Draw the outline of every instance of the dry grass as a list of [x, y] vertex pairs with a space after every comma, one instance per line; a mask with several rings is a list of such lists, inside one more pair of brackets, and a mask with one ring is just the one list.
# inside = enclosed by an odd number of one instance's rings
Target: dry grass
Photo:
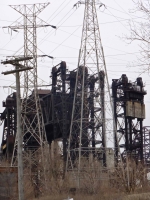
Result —
[[[50, 158], [49, 164], [47, 160], [45, 164], [46, 168], [47, 187], [43, 187], [41, 195], [44, 196], [38, 199], [41, 200], [62, 200], [67, 199], [68, 196], [72, 197], [75, 200], [142, 200], [146, 200], [150, 199], [150, 193], [144, 193], [149, 191], [150, 188], [148, 184], [144, 179], [145, 175], [145, 169], [141, 163], [136, 163], [132, 160], [128, 160], [128, 165], [124, 162], [124, 178], [121, 167], [119, 166], [110, 172], [109, 173], [101, 168], [97, 160], [92, 160], [92, 167], [88, 163], [84, 162], [82, 168], [82, 178], [80, 182], [80, 191], [76, 190], [69, 190], [77, 187], [77, 180], [73, 181], [71, 173], [67, 173], [66, 177], [64, 180], [61, 171], [62, 173], [62, 159], [58, 154], [54, 160]], [[27, 198], [31, 200], [37, 200], [30, 197], [31, 198]]]
[[[78, 181], [74, 179], [76, 176], [69, 172], [66, 175], [64, 180], [63, 173], [63, 166], [62, 159], [60, 155], [56, 155], [54, 160], [51, 158], [47, 160], [48, 154], [44, 156], [46, 158], [43, 166], [43, 162], [36, 161], [37, 167], [32, 168], [28, 166], [24, 171], [24, 182], [25, 200], [36, 200], [38, 197], [38, 200], [63, 200], [68, 198], [68, 196], [72, 197], [75, 200], [150, 200], [150, 187], [148, 183], [145, 178], [146, 173], [144, 168], [142, 164], [137, 164], [131, 160], [129, 161], [128, 165], [124, 164], [124, 179], [120, 166], [108, 172], [106, 169], [104, 170], [97, 160], [92, 160], [92, 165], [88, 163], [88, 159], [87, 161], [82, 163], [83, 164], [80, 184], [80, 190], [76, 190]], [[12, 193], [11, 183], [7, 182], [7, 188], [10, 188], [9, 194], [13, 194]], [[15, 198], [11, 195], [8, 196], [11, 196], [11, 200], [16, 200], [19, 198]], [[38, 154], [38, 160], [42, 161], [40, 160]], [[0, 178], [4, 180], [4, 178]]]
[[[96, 195], [90, 195], [92, 196], [88, 195], [89, 196], [85, 195], [81, 194], [82, 195], [69, 196], [75, 200], [150, 200], [150, 193], [143, 193], [141, 194], [135, 194], [129, 195], [119, 194], [113, 195], [109, 194], [101, 195], [102, 194]], [[62, 200], [67, 199], [68, 196], [66, 195], [54, 195], [46, 197], [45, 197], [38, 199], [41, 200]], [[33, 199], [31, 200], [35, 200], [37, 199]]]
[[[120, 200], [119, 197], [119, 195], [113, 196], [115, 197], [109, 196], [105, 196], [95, 195], [89, 196], [91, 195], [86, 196], [88, 195], [85, 195], [81, 194], [83, 195], [69, 196], [75, 200]], [[66, 195], [52, 195], [52, 196], [40, 198], [39, 200], [64, 200], [65, 198], [65, 200], [69, 197]], [[35, 198], [34, 200], [36, 200]]]
[[136, 194], [128, 195], [121, 199], [124, 200], [150, 200], [150, 193], [143, 193], [139, 194]]

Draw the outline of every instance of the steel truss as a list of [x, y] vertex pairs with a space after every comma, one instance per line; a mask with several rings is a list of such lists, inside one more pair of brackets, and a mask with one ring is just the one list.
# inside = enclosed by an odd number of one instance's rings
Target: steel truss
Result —
[[2, 151], [3, 156], [10, 162], [12, 157], [14, 145], [16, 134], [16, 122], [17, 118], [16, 107], [16, 93], [14, 93], [10, 95], [6, 98], [6, 101], [3, 101], [3, 107], [5, 107], [4, 111], [3, 112], [0, 116], [0, 120], [4, 123], [3, 130], [2, 141], [1, 145]]
[[71, 119], [71, 115], [72, 111], [74, 94], [76, 77], [76, 70], [70, 71], [68, 71], [66, 67], [66, 63], [64, 61], [52, 68], [51, 79], [52, 77], [52, 86], [50, 94], [46, 95], [43, 99], [43, 111], [45, 126], [48, 141], [51, 145], [52, 141], [56, 141], [59, 139], [62, 144], [62, 152], [59, 153], [63, 155], [64, 165], [63, 170], [65, 170], [67, 156], [68, 140], [69, 136]]
[[85, 8], [83, 26], [81, 44], [79, 55], [78, 66], [77, 71], [72, 114], [70, 130], [70, 134], [68, 148], [68, 153], [66, 170], [70, 170], [77, 171], [79, 180], [80, 180], [80, 177], [84, 160], [88, 161], [90, 157], [96, 158], [103, 164], [100, 166], [107, 167], [106, 149], [109, 145], [113, 148], [113, 117], [108, 80], [106, 67], [104, 55], [100, 34], [98, 21], [97, 17], [96, 6], [95, 0], [87, 0], [85, 1], [79, 1], [78, 4], [85, 4]]
[[144, 163], [148, 165], [150, 164], [150, 126], [144, 126], [143, 129], [143, 155]]
[[[119, 147], [123, 149], [121, 150], [123, 158], [124, 157], [125, 159], [127, 155], [131, 156], [137, 160], [143, 160], [143, 130], [142, 132], [143, 124], [143, 119], [145, 118], [145, 114], [144, 95], [146, 95], [146, 91], [144, 89], [142, 78], [137, 78], [135, 82], [128, 81], [127, 75], [123, 74], [120, 79], [113, 79], [112, 82], [112, 92], [114, 108], [114, 114], [117, 132], [117, 134], [115, 138], [115, 144], [116, 152], [115, 150], [116, 158], [117, 160], [118, 158], [118, 144], [119, 142]], [[115, 161], [118, 162], [118, 160]]]
[[[27, 171], [33, 174], [32, 179], [35, 187], [43, 187], [39, 185], [44, 184], [46, 189], [45, 165], [43, 148], [47, 141], [45, 129], [42, 112], [39, 95], [38, 94], [37, 68], [37, 44], [36, 29], [39, 27], [43, 27], [43, 21], [40, 21], [41, 24], [37, 24], [37, 17], [50, 3], [44, 3], [40, 4], [36, 4], [12, 5], [10, 7], [15, 10], [23, 16], [23, 24], [17, 23], [9, 27], [13, 30], [20, 29], [24, 29], [24, 58], [30, 58], [24, 60], [23, 67], [30, 67], [30, 70], [24, 72], [23, 80], [21, 80], [21, 87], [23, 87], [23, 92], [21, 103], [21, 108], [22, 130], [22, 145], [21, 149], [23, 150], [23, 161], [24, 167], [29, 169]], [[16, 135], [12, 158], [11, 162], [11, 166], [17, 166], [18, 144], [18, 135]], [[39, 162], [42, 162], [43, 164], [40, 171], [40, 176], [38, 171]], [[30, 158], [30, 163], [29, 160], [29, 156]], [[40, 179], [40, 181], [37, 180]]]
[[[24, 72], [24, 85], [22, 80], [22, 83], [21, 83], [24, 89], [23, 93], [22, 104], [22, 115], [23, 137], [23, 146], [24, 150], [27, 146], [29, 151], [33, 151], [33, 156], [34, 154], [34, 150], [35, 152], [38, 148], [43, 146], [46, 139], [45, 131], [42, 114], [39, 96], [37, 90], [37, 50], [36, 31], [37, 27], [43, 26], [43, 24], [37, 24], [36, 19], [39, 14], [50, 4], [48, 3], [42, 3], [44, 4], [40, 4], [18, 5], [10, 6], [22, 15], [24, 19], [24, 21], [23, 25], [13, 25], [9, 28], [16, 29], [23, 29], [24, 31], [24, 57], [31, 57], [32, 59], [24, 61], [24, 66], [26, 67], [30, 66], [34, 69]], [[11, 165], [16, 165], [17, 147], [17, 136], [16, 138], [16, 142], [15, 142], [13, 155]]]
[[[42, 115], [46, 132], [46, 137], [49, 144], [51, 145], [52, 141], [60, 139], [63, 145], [63, 150], [62, 154], [64, 159], [64, 163], [66, 162], [66, 158], [68, 143], [69, 132], [71, 119], [71, 114], [72, 110], [74, 93], [76, 76], [76, 70], [72, 71], [67, 70], [66, 64], [64, 61], [52, 68], [51, 78], [52, 80], [51, 90], [47, 90], [37, 89], [37, 93], [40, 100], [40, 106], [42, 110]], [[14, 107], [16, 110], [16, 97], [13, 93], [12, 95], [7, 97], [6, 102], [7, 103], [3, 103], [6, 108], [1, 115], [1, 121], [5, 120], [4, 126], [4, 130], [10, 130], [12, 126], [16, 131], [16, 121], [10, 121], [7, 126], [7, 118], [9, 118], [8, 112], [5, 111], [9, 109], [12, 114]], [[24, 154], [36, 146], [38, 147], [38, 143], [34, 140], [30, 140], [30, 134], [26, 134], [26, 137], [23, 137], [23, 142], [28, 141], [24, 147]], [[31, 102], [32, 96], [34, 92], [33, 90], [31, 95], [28, 99], [28, 102]], [[2, 144], [3, 147], [7, 141], [8, 137], [2, 136], [7, 139]], [[35, 115], [30, 115], [30, 120], [32, 121]], [[31, 128], [34, 129], [34, 124], [31, 124]], [[29, 153], [31, 158], [32, 151]], [[36, 154], [34, 150], [33, 152], [35, 154]], [[14, 146], [14, 140], [13, 143]], [[5, 149], [4, 153], [5, 155]], [[12, 155], [12, 150], [11, 153]]]

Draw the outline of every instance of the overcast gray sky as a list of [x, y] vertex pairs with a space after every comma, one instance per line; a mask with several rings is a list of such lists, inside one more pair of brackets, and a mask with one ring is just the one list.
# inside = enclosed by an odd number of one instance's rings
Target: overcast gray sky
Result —
[[[55, 25], [59, 28], [55, 30], [51, 28], [39, 28], [37, 32], [38, 50], [38, 55], [45, 54], [50, 55], [54, 57], [54, 60], [38, 58], [38, 73], [39, 77], [48, 83], [50, 83], [50, 78], [49, 78], [52, 66], [59, 63], [62, 60], [67, 62], [69, 70], [77, 68], [78, 55], [81, 39], [82, 26], [84, 10], [84, 4], [77, 9], [73, 9], [73, 5], [79, 0], [61, 0], [57, 1], [55, 0], [47, 1], [41, 0], [38, 2], [34, 0], [0, 0], [0, 59], [5, 60], [6, 56], [11, 56], [23, 46], [23, 30], [21, 30], [17, 33], [8, 31], [8, 29], [3, 29], [2, 26], [8, 26], [18, 19], [21, 15], [7, 5], [23, 4], [26, 3], [41, 3], [50, 2], [50, 5], [38, 16], [49, 24]], [[129, 20], [140, 21], [138, 13], [130, 13], [134, 8], [133, 0], [102, 0], [101, 2], [106, 5], [106, 9], [97, 9], [102, 42], [104, 50], [109, 80], [111, 86], [111, 79], [118, 78], [124, 73], [126, 73], [129, 79], [133, 81], [138, 77], [141, 72], [139, 67], [132, 67], [132, 66], [140, 55], [140, 49], [138, 43], [127, 44], [123, 39], [124, 35], [130, 35]], [[15, 81], [15, 77], [12, 75], [6, 76], [0, 75], [0, 101], [1, 103], [12, 90], [8, 87], [3, 87], [6, 86], [14, 85]], [[141, 76], [146, 85], [145, 89], [149, 92], [145, 98], [146, 110], [146, 120], [144, 121], [144, 125], [149, 125], [150, 115], [148, 112], [150, 105], [150, 80], [148, 74], [142, 74]], [[0, 72], [6, 71], [6, 67], [0, 64]], [[0, 102], [0, 112], [4, 111]], [[9, 66], [7, 70], [13, 68]]]

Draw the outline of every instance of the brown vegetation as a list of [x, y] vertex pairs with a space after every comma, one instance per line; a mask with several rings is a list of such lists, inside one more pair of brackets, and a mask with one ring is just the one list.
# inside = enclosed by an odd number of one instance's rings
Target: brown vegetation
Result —
[[[145, 192], [148, 192], [150, 188], [146, 177], [147, 173], [145, 168], [141, 162], [137, 163], [131, 159], [126, 160], [123, 165], [123, 171], [120, 163], [118, 167], [107, 170], [106, 168], [102, 167], [99, 161], [94, 159], [92, 162], [84, 159], [81, 166], [80, 181], [80, 189], [78, 189], [78, 173], [67, 172], [64, 179], [63, 172], [63, 163], [61, 155], [57, 154], [52, 158], [46, 150], [43, 161], [39, 156], [41, 154], [36, 155], [38, 161], [32, 163], [24, 168], [24, 182], [25, 200], [36, 200], [37, 198], [40, 200], [61, 200], [66, 199], [70, 196], [75, 200], [135, 200], [134, 199], [138, 200], [150, 199], [150, 194]], [[12, 183], [9, 179], [10, 173], [9, 166], [8, 169], [7, 178], [2, 176], [1, 175], [1, 179], [6, 186], [7, 183], [7, 191], [5, 191], [7, 197], [10, 197], [6, 200], [18, 200], [17, 195], [12, 192]], [[13, 185], [17, 188], [17, 180]]]
[[72, 172], [67, 172], [65, 179], [63, 179], [63, 170], [62, 159], [60, 155], [57, 155], [55, 159], [50, 161], [52, 162], [47, 169], [46, 174], [47, 179], [46, 181], [47, 187], [43, 188], [44, 192], [41, 194], [44, 196], [39, 199], [42, 200], [61, 200], [66, 199], [70, 196], [75, 200], [131, 200], [150, 199], [150, 193], [143, 193], [149, 191], [149, 187], [148, 182], [146, 176], [146, 170], [142, 163], [137, 163], [133, 160], [129, 159], [123, 163], [124, 175], [121, 166], [119, 166], [113, 169], [107, 170], [101, 166], [97, 160], [93, 160], [92, 165], [87, 161], [82, 162], [80, 178], [80, 189], [78, 189], [78, 181], [77, 174], [74, 176]]

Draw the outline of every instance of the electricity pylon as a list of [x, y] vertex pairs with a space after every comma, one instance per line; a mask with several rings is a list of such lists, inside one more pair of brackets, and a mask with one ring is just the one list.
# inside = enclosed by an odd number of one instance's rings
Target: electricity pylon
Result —
[[[52, 28], [56, 28], [55, 26], [49, 25], [42, 20], [37, 17], [50, 3], [40, 3], [36, 4], [32, 4], [14, 5], [9, 6], [18, 12], [23, 16], [23, 23], [18, 22], [8, 27], [17, 32], [17, 29], [24, 29], [24, 58], [28, 57], [31, 59], [25, 59], [23, 65], [30, 68], [30, 70], [24, 72], [23, 80], [21, 83], [21, 87], [23, 86], [22, 98], [21, 103], [21, 109], [22, 131], [22, 140], [23, 162], [24, 166], [28, 174], [29, 172], [31, 176], [36, 189], [34, 191], [39, 191], [40, 185], [44, 183], [44, 189], [46, 185], [44, 150], [43, 146], [44, 147], [47, 142], [46, 133], [43, 118], [41, 105], [39, 96], [38, 92], [37, 69], [37, 35], [36, 33], [38, 28], [46, 26], [51, 26]], [[17, 165], [18, 143], [18, 135], [16, 135], [13, 153], [11, 164], [13, 166]], [[39, 165], [41, 167], [39, 176]], [[40, 19], [37, 24], [37, 18]], [[44, 182], [42, 182], [44, 176]]]
[[[41, 3], [35, 4], [13, 5], [9, 6], [11, 7], [22, 15], [24, 23], [22, 24], [18, 23], [9, 27], [13, 30], [20, 29], [24, 29], [24, 57], [32, 57], [32, 59], [24, 61], [24, 66], [34, 68], [30, 70], [25, 72], [24, 73], [24, 83], [21, 82], [21, 86], [22, 84], [24, 89], [23, 91], [22, 106], [21, 114], [22, 112], [22, 123], [23, 135], [22, 133], [23, 141], [23, 147], [24, 151], [29, 150], [31, 154], [31, 161], [32, 159], [32, 153], [35, 154], [36, 150], [43, 145], [46, 140], [46, 135], [44, 127], [43, 117], [37, 88], [38, 83], [37, 82], [37, 43], [36, 28], [44, 26], [43, 21], [40, 21], [40, 24], [37, 24], [37, 17], [50, 3]], [[16, 138], [11, 165], [16, 165], [17, 151], [17, 136]]]
[[[73, 104], [71, 124], [70, 129], [70, 134], [68, 146], [67, 170], [72, 170], [77, 173], [80, 181], [81, 172], [85, 166], [84, 162], [85, 162], [91, 158], [101, 160], [101, 166], [107, 168], [107, 151], [106, 147], [113, 147], [113, 116], [110, 92], [104, 54], [100, 33], [98, 21], [96, 8], [96, 4], [95, 0], [87, 0], [83, 1], [79, 1], [73, 6], [84, 4], [85, 8], [81, 44], [78, 62], [78, 66], [76, 74], [76, 83], [74, 93], [74, 100]], [[100, 7], [104, 4], [99, 4]]]

